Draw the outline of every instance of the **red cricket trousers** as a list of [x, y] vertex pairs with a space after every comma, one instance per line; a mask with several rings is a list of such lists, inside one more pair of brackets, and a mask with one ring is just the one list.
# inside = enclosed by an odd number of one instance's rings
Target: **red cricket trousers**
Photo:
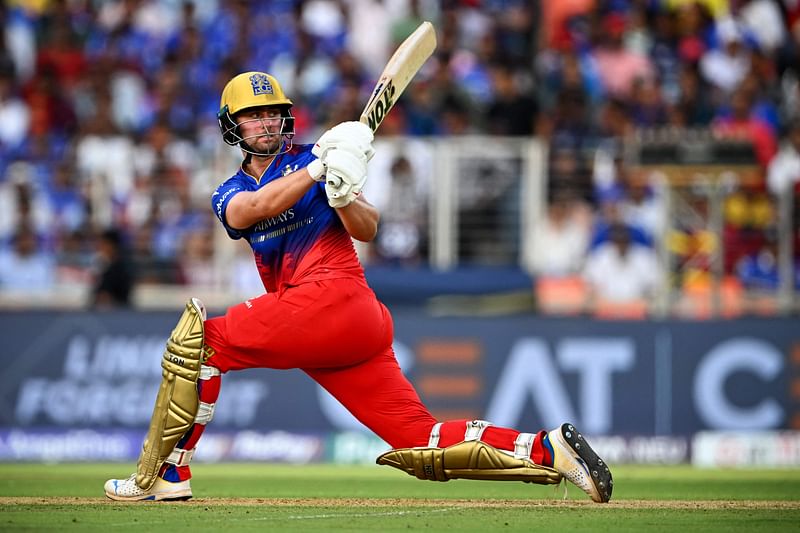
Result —
[[376, 298], [364, 280], [355, 278], [340, 278], [307, 283], [266, 294], [229, 308], [224, 316], [208, 319], [205, 323], [205, 342], [214, 352], [206, 363], [224, 372], [249, 368], [302, 369], [337, 399], [362, 423], [393, 447], [410, 447], [427, 445], [430, 432], [436, 422], [400, 369], [392, 350], [393, 324], [389, 311]]
[[[206, 363], [224, 372], [249, 368], [302, 369], [344, 405], [359, 421], [394, 448], [428, 446], [432, 428], [437, 421], [423, 404], [414, 388], [401, 371], [392, 350], [393, 326], [391, 315], [363, 279], [340, 278], [307, 283], [260, 296], [230, 308], [224, 316], [208, 319], [205, 323], [205, 341], [212, 354]], [[481, 440], [497, 448], [513, 451], [520, 431], [494, 426], [484, 430]], [[445, 421], [440, 428], [439, 447], [445, 447], [464, 440], [467, 420]], [[552, 465], [552, 455], [542, 443], [545, 432], [540, 430], [532, 441], [530, 457], [537, 464]], [[214, 403], [219, 393], [219, 377], [199, 386], [200, 401]], [[195, 424], [179, 444], [190, 450], [200, 437], [205, 427]]]

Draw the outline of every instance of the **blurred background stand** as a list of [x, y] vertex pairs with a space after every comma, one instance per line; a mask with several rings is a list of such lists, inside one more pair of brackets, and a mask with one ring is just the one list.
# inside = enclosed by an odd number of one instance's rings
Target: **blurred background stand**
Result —
[[[663, 271], [654, 311], [657, 317], [665, 317], [674, 309], [678, 314], [714, 318], [764, 310], [764, 306], [746, 305], [751, 299], [745, 298], [733, 275], [737, 262], [750, 251], [749, 239], [762, 242], [769, 231], [778, 232], [781, 286], [779, 294], [773, 296], [773, 304], [783, 313], [791, 312], [793, 293], [791, 258], [791, 225], [784, 223], [778, 226], [773, 212], [761, 216], [743, 215], [741, 204], [765, 195], [764, 169], [759, 165], [753, 144], [746, 138], [716, 134], [712, 129], [651, 128], [638, 130], [625, 145], [625, 156], [634, 180], [648, 184], [656, 183], [663, 188], [663, 199], [667, 222], [658, 250]], [[784, 212], [792, 208], [791, 198], [783, 198], [780, 210]], [[784, 213], [780, 220], [791, 221]]]

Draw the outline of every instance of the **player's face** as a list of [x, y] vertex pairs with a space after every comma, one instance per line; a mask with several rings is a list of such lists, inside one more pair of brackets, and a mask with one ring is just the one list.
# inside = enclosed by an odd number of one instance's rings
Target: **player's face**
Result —
[[257, 152], [268, 153], [276, 153], [280, 147], [282, 137], [280, 133], [282, 128], [283, 120], [280, 108], [264, 106], [244, 110], [237, 114], [235, 118], [239, 127], [239, 132], [244, 141]]

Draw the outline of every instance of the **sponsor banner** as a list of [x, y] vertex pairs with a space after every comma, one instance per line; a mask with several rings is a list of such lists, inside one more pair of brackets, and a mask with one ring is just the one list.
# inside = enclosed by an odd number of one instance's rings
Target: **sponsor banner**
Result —
[[201, 462], [242, 461], [248, 461], [303, 464], [322, 461], [325, 456], [325, 438], [315, 435], [298, 434], [281, 431], [274, 431], [263, 433], [255, 431], [240, 431], [233, 433], [211, 433], [203, 435], [201, 443], [197, 449], [196, 459]]
[[[573, 421], [586, 436], [613, 435], [690, 436], [698, 431], [731, 429], [752, 430], [789, 429], [791, 420], [800, 420], [800, 408], [790, 391], [800, 383], [800, 377], [791, 355], [800, 351], [800, 329], [795, 318], [751, 319], [724, 321], [611, 322], [576, 319], [548, 319], [526, 316], [470, 318], [430, 318], [407, 313], [395, 313], [396, 344], [405, 345], [414, 362], [411, 375], [425, 402], [443, 419], [452, 414], [467, 414], [492, 421], [498, 425], [535, 430], [556, 427], [565, 421]], [[460, 378], [459, 387], [452, 386], [452, 377]]]
[[[800, 384], [800, 373], [790, 354], [800, 351], [800, 329], [792, 319], [685, 322], [608, 322], [577, 319], [547, 319], [528, 316], [484, 317], [432, 317], [419, 310], [401, 309], [394, 312], [395, 336], [394, 348], [401, 366], [437, 419], [487, 419], [495, 424], [533, 432], [572, 421], [589, 437], [608, 435], [688, 436], [703, 430], [757, 431], [791, 429], [793, 420], [800, 420], [800, 407], [790, 392]], [[0, 330], [5, 346], [0, 353], [0, 405], [0, 428], [41, 428], [146, 431], [160, 379], [162, 349], [178, 313], [121, 311], [104, 313], [0, 312]], [[337, 401], [300, 370], [254, 369], [223, 375], [221, 393], [210, 429], [230, 433], [251, 430], [263, 435], [276, 431], [310, 435], [367, 431]]]
[[[246, 430], [235, 432], [205, 432], [194, 458], [195, 462], [250, 462], [304, 464], [327, 462], [338, 464], [375, 464], [375, 459], [391, 447], [383, 441], [368, 433], [347, 431], [321, 435], [300, 434], [281, 431], [259, 432]], [[138, 458], [144, 433], [131, 430], [14, 430], [0, 430], [0, 462], [126, 462], [135, 463]], [[656, 464], [665, 465], [685, 463], [689, 460], [688, 439], [680, 437], [658, 437], [637, 436], [633, 437], [592, 437], [593, 448], [610, 464]], [[796, 435], [793, 444], [795, 462], [800, 454], [800, 441]]]
[[0, 430], [0, 461], [35, 461], [40, 462], [95, 461], [126, 461], [138, 458], [144, 436], [141, 431], [75, 430], [42, 430], [14, 429], [10, 430]]
[[700, 432], [694, 436], [692, 444], [692, 465], [699, 467], [800, 467], [800, 431], [772, 431], [754, 433], [734, 432]]
[[609, 464], [631, 464], [672, 465], [685, 463], [689, 462], [689, 439], [685, 437], [651, 436], [636, 436], [632, 437], [610, 436], [590, 437], [590, 443], [595, 451]]
[[381, 439], [371, 434], [360, 432], [351, 432], [333, 433], [328, 440], [328, 448], [326, 456], [328, 461], [338, 464], [375, 464], [375, 461], [378, 456], [391, 449], [391, 447]]
[[[14, 429], [0, 431], [0, 461], [9, 462], [33, 461], [38, 462], [136, 462], [141, 450], [144, 432], [129, 430], [69, 430]], [[246, 461], [303, 464], [323, 461], [326, 456], [326, 439], [317, 435], [297, 434], [280, 431], [262, 433], [253, 431], [242, 431], [230, 433], [205, 433], [194, 459], [199, 462]]]

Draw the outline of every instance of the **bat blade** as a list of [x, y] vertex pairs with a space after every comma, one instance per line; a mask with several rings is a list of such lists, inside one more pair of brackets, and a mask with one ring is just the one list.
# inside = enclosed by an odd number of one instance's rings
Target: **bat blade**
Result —
[[426, 20], [408, 37], [401, 43], [388, 62], [380, 76], [362, 113], [359, 120], [375, 132], [410, 82], [436, 48], [436, 38], [434, 26]]

